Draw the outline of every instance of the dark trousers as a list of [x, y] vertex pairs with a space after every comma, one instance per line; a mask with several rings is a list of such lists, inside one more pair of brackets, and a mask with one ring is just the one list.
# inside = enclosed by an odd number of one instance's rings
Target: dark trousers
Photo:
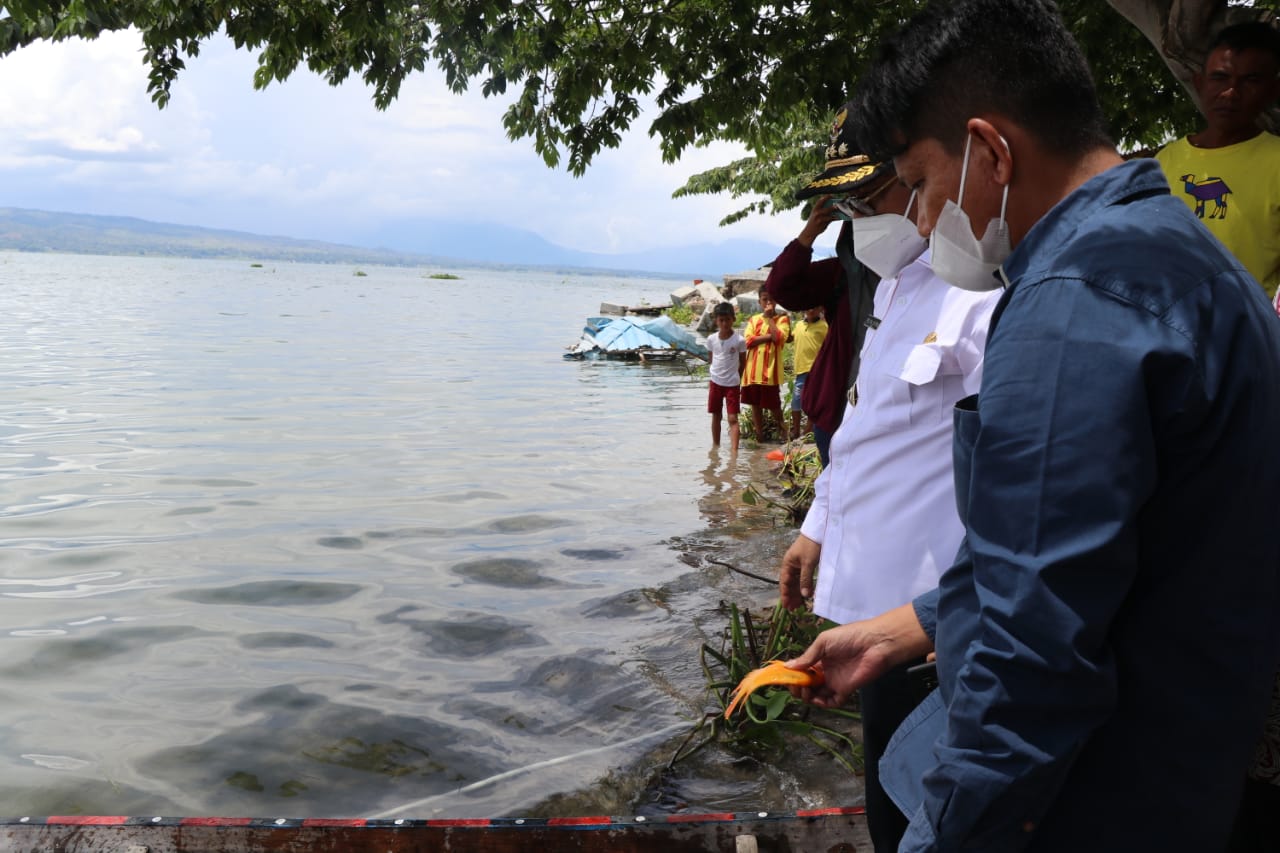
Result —
[[876, 853], [895, 853], [908, 824], [908, 819], [899, 810], [880, 785], [878, 764], [892, 735], [910, 712], [922, 701], [932, 688], [921, 674], [908, 674], [907, 669], [923, 662], [916, 660], [892, 669], [875, 681], [859, 690], [863, 733], [865, 805], [869, 829]]
[[829, 448], [833, 433], [827, 431], [815, 424], [811, 424], [815, 442], [823, 468], [829, 467]]

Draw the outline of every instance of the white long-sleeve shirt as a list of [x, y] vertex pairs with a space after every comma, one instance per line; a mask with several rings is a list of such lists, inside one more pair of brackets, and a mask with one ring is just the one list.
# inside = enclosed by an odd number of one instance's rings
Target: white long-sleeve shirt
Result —
[[953, 287], [932, 274], [927, 252], [895, 277], [883, 280], [877, 289], [873, 314], [879, 325], [867, 330], [857, 382], [857, 405], [849, 404], [830, 446], [830, 463], [815, 483], [815, 498], [800, 531], [822, 546], [815, 595], [815, 613], [841, 623], [867, 618], [906, 603], [937, 585], [940, 574], [951, 565], [964, 532], [956, 511], [952, 467], [952, 408], [957, 401], [979, 391], [988, 322], [1002, 291], [975, 293]]

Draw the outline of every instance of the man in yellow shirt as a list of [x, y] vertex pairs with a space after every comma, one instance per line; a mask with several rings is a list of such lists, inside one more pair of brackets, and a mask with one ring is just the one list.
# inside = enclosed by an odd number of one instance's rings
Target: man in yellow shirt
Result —
[[805, 310], [802, 318], [796, 325], [792, 333], [794, 342], [793, 365], [795, 380], [794, 392], [791, 401], [791, 438], [796, 441], [809, 432], [802, 409], [803, 392], [809, 372], [820, 348], [828, 333], [828, 325], [823, 316], [823, 308], [820, 304]]
[[1257, 117], [1280, 97], [1280, 30], [1266, 22], [1252, 21], [1223, 28], [1214, 41], [1201, 73], [1192, 77], [1206, 122], [1204, 130], [1168, 144], [1156, 155], [1176, 197], [1182, 198], [1216, 237], [1241, 261], [1242, 265], [1274, 296], [1280, 283], [1280, 137], [1262, 131]]

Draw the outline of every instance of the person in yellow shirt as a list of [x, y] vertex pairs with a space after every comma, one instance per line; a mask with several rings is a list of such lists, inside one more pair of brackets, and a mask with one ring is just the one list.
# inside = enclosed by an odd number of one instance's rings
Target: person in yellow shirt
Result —
[[791, 439], [797, 440], [810, 431], [810, 425], [806, 423], [802, 407], [803, 392], [809, 372], [820, 348], [828, 333], [828, 326], [823, 316], [823, 307], [819, 305], [805, 310], [802, 318], [796, 325], [792, 333], [794, 343], [793, 364], [795, 383], [790, 407], [791, 411]]
[[781, 383], [783, 346], [790, 337], [790, 319], [786, 311], [779, 307], [773, 297], [762, 291], [759, 296], [762, 311], [750, 318], [743, 333], [748, 351], [746, 368], [741, 381], [741, 404], [751, 406], [752, 423], [757, 442], [764, 440], [763, 411], [770, 412], [778, 433], [779, 440], [786, 441], [787, 427], [783, 419], [779, 389]]
[[1260, 114], [1280, 97], [1280, 29], [1261, 20], [1227, 26], [1216, 36], [1201, 72], [1192, 77], [1206, 123], [1204, 130], [1170, 143], [1156, 154], [1175, 196], [1182, 198], [1216, 237], [1239, 259], [1271, 296], [1280, 284], [1280, 137], [1263, 131], [1257, 121]]

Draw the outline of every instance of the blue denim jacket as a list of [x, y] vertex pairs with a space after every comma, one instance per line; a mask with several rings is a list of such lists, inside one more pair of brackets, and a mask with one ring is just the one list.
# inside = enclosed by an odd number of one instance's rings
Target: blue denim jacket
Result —
[[1027, 234], [1003, 267], [1009, 284], [992, 322], [980, 395], [962, 402], [955, 414], [955, 477], [965, 539], [937, 591], [916, 599], [916, 612], [936, 644], [945, 729], [932, 745], [922, 795], [901, 850], [1069, 850], [1073, 851], [1220, 850], [1225, 843], [1280, 653], [1280, 323], [1258, 284], [1170, 192], [1156, 162], [1136, 159], [1098, 175], [1060, 202]]

